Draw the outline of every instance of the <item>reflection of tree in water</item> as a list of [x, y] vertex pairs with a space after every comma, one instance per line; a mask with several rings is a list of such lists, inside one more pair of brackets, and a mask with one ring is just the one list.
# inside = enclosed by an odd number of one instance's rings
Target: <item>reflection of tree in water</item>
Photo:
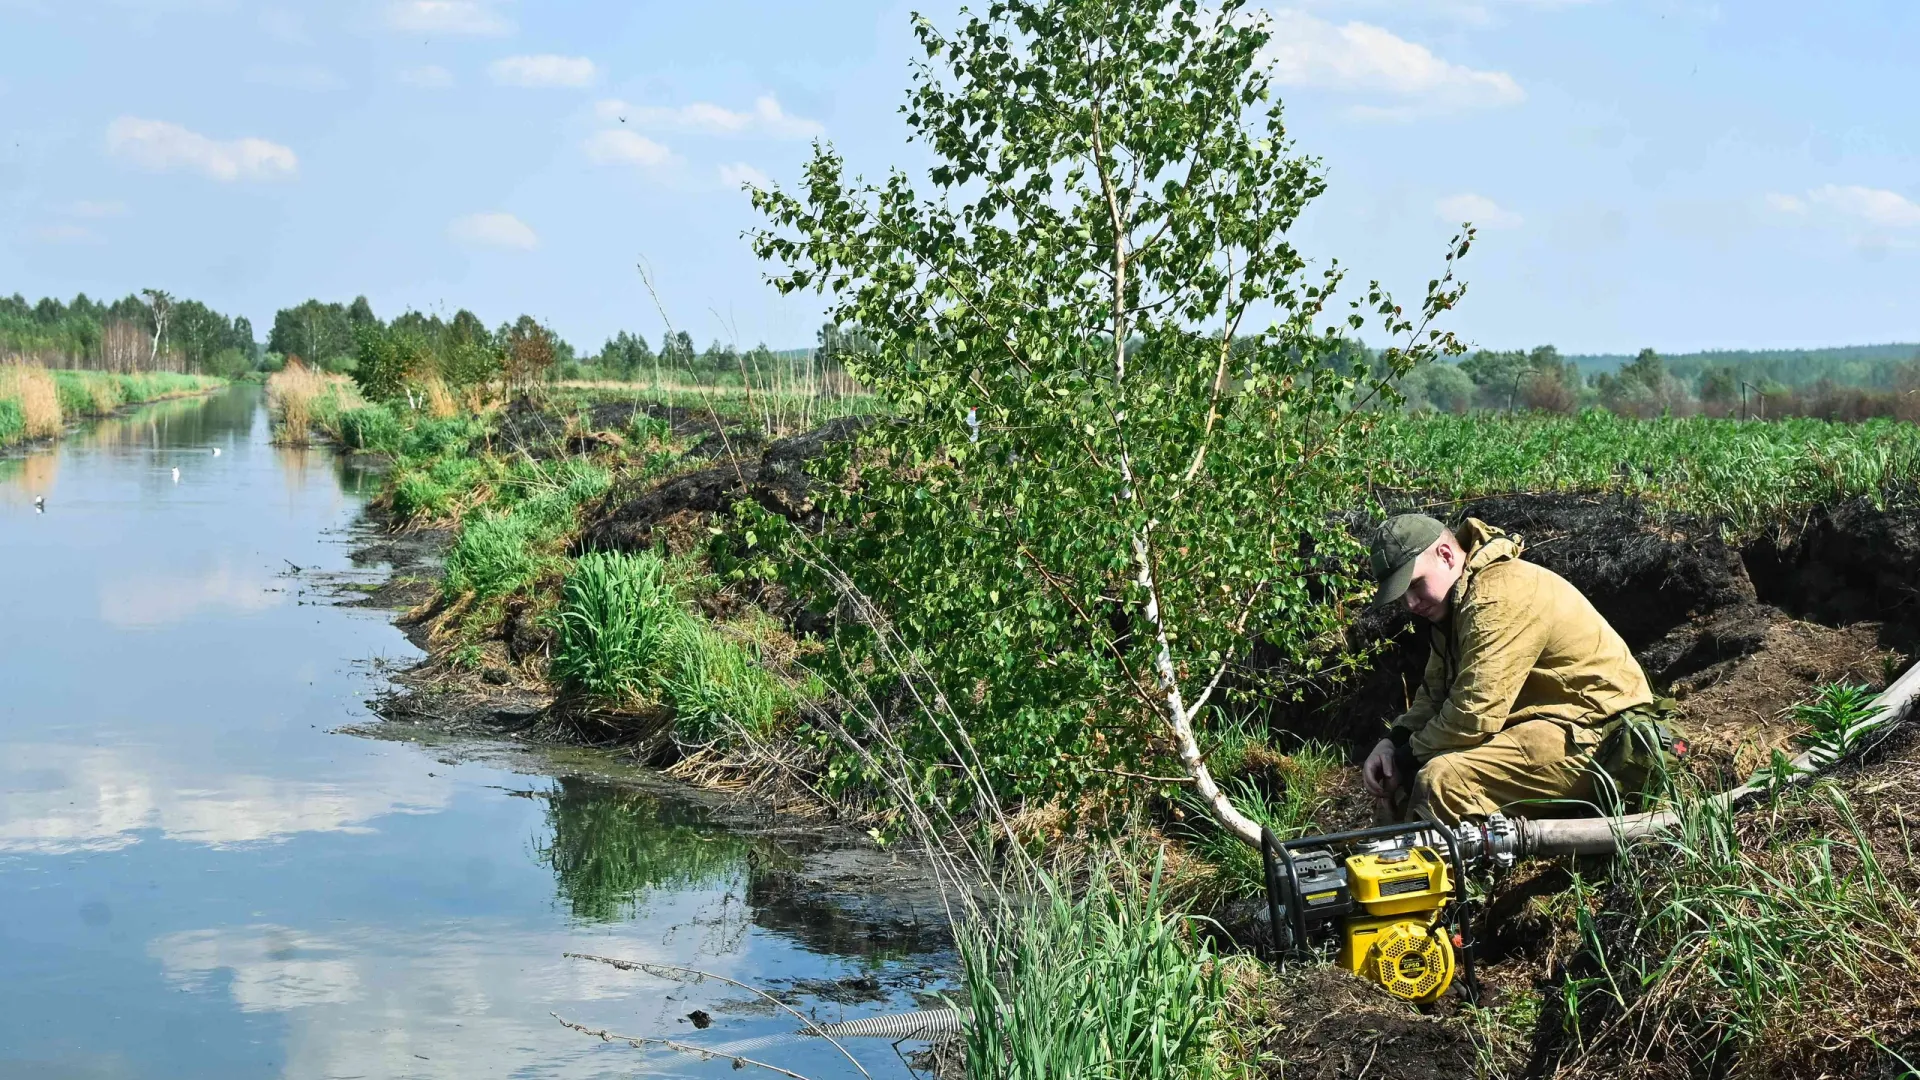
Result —
[[555, 871], [559, 892], [578, 919], [608, 921], [629, 917], [653, 890], [705, 888], [725, 883], [739, 890], [747, 879], [750, 845], [744, 839], [701, 824], [696, 813], [642, 793], [578, 778], [562, 778], [548, 796], [547, 820], [552, 831], [551, 842], [537, 850], [538, 856]]
[[45, 495], [53, 490], [58, 471], [59, 456], [56, 452], [44, 451], [30, 453], [23, 457], [0, 460], [0, 502], [30, 504], [34, 495]]

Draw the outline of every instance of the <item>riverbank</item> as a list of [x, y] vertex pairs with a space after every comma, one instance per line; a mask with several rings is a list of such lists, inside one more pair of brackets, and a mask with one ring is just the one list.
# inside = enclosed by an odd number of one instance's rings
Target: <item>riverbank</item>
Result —
[[28, 365], [0, 364], [0, 447], [26, 442], [59, 438], [72, 423], [111, 416], [125, 409], [162, 400], [203, 395], [228, 385], [227, 380], [212, 376], [165, 373], [117, 373], [44, 369]]
[[[806, 822], [832, 822], [886, 840], [909, 831], [873, 775], [843, 772], [845, 718], [865, 716], [818, 680], [841, 609], [809, 601], [781, 575], [779, 529], [800, 537], [827, 525], [811, 472], [867, 422], [850, 416], [795, 433], [714, 402], [701, 409], [567, 394], [478, 418], [407, 423], [366, 415], [341, 423], [359, 450], [387, 454], [393, 467], [377, 507], [403, 569], [383, 591], [429, 659], [404, 674], [381, 714], [415, 729], [609, 748], [682, 779]], [[1422, 498], [1385, 491], [1380, 508], [1470, 514], [1527, 536], [1530, 556], [1578, 584], [1623, 634], [1661, 687], [1685, 699], [1701, 783], [1722, 788], [1807, 736], [1810, 714], [1834, 687], [1878, 688], [1901, 671], [1920, 637], [1910, 582], [1920, 578], [1920, 509], [1900, 492], [1908, 477], [1834, 469], [1744, 495], [1740, 518], [1713, 512], [1741, 487], [1687, 455], [1688, 478], [1648, 496], [1659, 461], [1621, 478], [1627, 488], [1484, 495], [1513, 476], [1457, 479]], [[1907, 776], [1902, 752], [1883, 747], [1818, 797], [1784, 795], [1759, 817], [1744, 815], [1715, 885], [1702, 884], [1697, 854], [1659, 844], [1623, 867], [1532, 865], [1496, 884], [1486, 901], [1483, 1000], [1416, 1011], [1346, 979], [1237, 964], [1229, 995], [1238, 1053], [1272, 1074], [1334, 1076], [1380, 1049], [1381, 1031], [1412, 1044], [1434, 1072], [1403, 1062], [1374, 1075], [1558, 1076], [1617, 1064], [1637, 1075], [1690, 1075], [1708, 1049], [1687, 1041], [1687, 1064], [1667, 1066], [1632, 1028], [1641, 994], [1606, 995], [1592, 965], [1640, 965], [1689, 1007], [1701, 1033], [1738, 1020], [1748, 1060], [1852, 1065], [1877, 1059], [1864, 1035], [1817, 1055], [1771, 1044], [1764, 1015], [1717, 1003], [1727, 984], [1652, 975], [1672, 955], [1710, 955], [1723, 973], [1749, 970], [1669, 926], [1622, 953], [1589, 930], [1606, 922], [1662, 927], [1644, 898], [1672, 893], [1702, 903], [1718, 888], [1762, 888], [1775, 919], [1818, 919], [1788, 901], [1819, 886], [1805, 822], [1900, 821], [1884, 792]], [[1347, 645], [1377, 658], [1365, 676], [1319, 679], [1245, 717], [1202, 732], [1215, 771], [1242, 804], [1285, 835], [1363, 824], [1368, 810], [1350, 761], [1374, 739], [1423, 651], [1404, 622], [1358, 619]], [[1212, 919], [1230, 956], [1261, 949], [1256, 860], [1209, 828], [1172, 785], [1139, 785], [1125, 811], [1136, 824], [1123, 842], [1136, 861], [1164, 848], [1164, 903]], [[616, 610], [638, 610], [699, 644], [600, 654], [646, 675], [596, 694], [561, 659]], [[1028, 803], [1004, 808], [1024, 841], [1059, 852], [1084, 850], [1113, 810]], [[1879, 863], [1844, 867], [1832, 883], [1862, 895], [1910, 895], [1915, 871], [1904, 851], [1875, 832]], [[1875, 1017], [1865, 1033], [1913, 1013], [1904, 999], [1870, 1000], [1871, 977], [1827, 1000]], [[580, 567], [630, 575], [623, 607], [594, 606]], [[1682, 423], [1675, 445], [1712, 446], [1721, 429]], [[1813, 433], [1842, 446], [1880, 433], [1829, 426]], [[1912, 910], [1895, 908], [1860, 926], [1905, 927]], [[1818, 953], [1777, 956], [1788, 969], [1820, 962]], [[1766, 432], [1743, 432], [1749, 453]], [[685, 702], [708, 711], [687, 722]]]

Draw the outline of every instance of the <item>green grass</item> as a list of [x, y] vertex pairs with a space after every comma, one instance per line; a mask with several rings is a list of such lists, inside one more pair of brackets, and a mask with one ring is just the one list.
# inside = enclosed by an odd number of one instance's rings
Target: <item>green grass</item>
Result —
[[611, 702], [638, 701], [645, 696], [656, 673], [665, 665], [675, 637], [684, 633], [685, 616], [667, 579], [665, 563], [657, 557], [592, 552], [576, 561], [563, 586], [562, 606], [558, 616], [558, 641], [549, 674], [571, 690]]
[[757, 649], [694, 615], [674, 588], [667, 563], [651, 552], [589, 554], [577, 560], [562, 586], [561, 606], [555, 618], [558, 637], [549, 674], [566, 689], [620, 707], [671, 706], [677, 735], [686, 742], [707, 742], [738, 729], [761, 736], [798, 703], [806, 688], [795, 688], [766, 668]]
[[[1278, 791], [1270, 793], [1248, 777], [1223, 780], [1222, 787], [1242, 813], [1270, 829], [1279, 840], [1290, 839], [1319, 832], [1318, 815], [1327, 808], [1328, 800], [1323, 793], [1326, 778], [1344, 765], [1344, 755], [1333, 747], [1310, 742], [1299, 751], [1285, 758], [1278, 770]], [[1189, 792], [1186, 801], [1187, 820], [1202, 823], [1188, 828], [1195, 853], [1215, 868], [1216, 887], [1224, 896], [1240, 898], [1264, 895], [1264, 871], [1259, 851], [1213, 824], [1210, 810]]]
[[21, 437], [25, 429], [25, 422], [20, 403], [11, 399], [0, 398], [0, 446], [14, 441]]
[[1608, 906], [1596, 920], [1582, 904], [1578, 913], [1594, 969], [1568, 987], [1581, 1000], [1575, 1042], [1607, 1054], [1616, 1068], [1650, 1056], [1730, 1076], [1857, 1074], [1841, 1063], [1877, 1060], [1877, 1040], [1920, 1018], [1920, 999], [1910, 974], [1920, 968], [1920, 906], [1882, 861], [1844, 792], [1825, 782], [1809, 792], [1787, 792], [1760, 816], [1737, 814], [1697, 794], [1682, 795], [1679, 827], [1623, 859], [1606, 894]]
[[1063, 884], [1044, 879], [1030, 903], [969, 921], [958, 937], [964, 987], [966, 1075], [972, 1080], [1068, 1080], [1075, 1077], [1156, 1080], [1209, 1076], [1217, 1071], [1211, 1040], [1226, 997], [1220, 970], [1205, 939], [1191, 933], [1185, 917], [1164, 911], [1157, 892], [1157, 880], [1143, 888], [1138, 881], [1118, 885], [1097, 868], [1085, 893], [1072, 897]]
[[1371, 438], [1375, 456], [1388, 469], [1393, 485], [1448, 498], [1531, 491], [1612, 491], [1638, 496], [1657, 507], [1724, 518], [1735, 531], [1759, 530], [1800, 509], [1862, 495], [1877, 502], [1892, 497], [1910, 497], [1920, 476], [1920, 425], [1878, 420], [1849, 424], [1812, 420], [1746, 422], [1701, 418], [1640, 421], [1595, 410], [1576, 417], [1471, 415], [1382, 416]]

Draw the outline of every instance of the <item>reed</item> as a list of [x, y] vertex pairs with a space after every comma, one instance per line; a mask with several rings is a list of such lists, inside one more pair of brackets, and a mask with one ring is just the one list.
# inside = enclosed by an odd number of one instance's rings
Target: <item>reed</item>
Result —
[[18, 411], [18, 433], [15, 438], [50, 438], [58, 435], [63, 430], [63, 414], [54, 377], [46, 369], [31, 365], [11, 363], [0, 365], [0, 400], [13, 401]]
[[443, 380], [436, 376], [430, 376], [422, 382], [421, 393], [426, 413], [436, 419], [445, 419], [452, 418], [460, 412], [460, 408], [453, 395]]
[[267, 396], [273, 421], [275, 442], [295, 447], [309, 445], [314, 427], [323, 423], [337, 423], [341, 413], [359, 401], [347, 377], [318, 370], [291, 361], [267, 380]]

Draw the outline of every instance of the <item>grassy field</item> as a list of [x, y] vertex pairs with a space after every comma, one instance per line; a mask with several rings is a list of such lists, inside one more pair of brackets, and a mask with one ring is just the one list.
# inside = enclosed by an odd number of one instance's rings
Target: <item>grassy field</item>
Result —
[[210, 376], [163, 373], [120, 374], [88, 371], [50, 370], [30, 365], [0, 364], [0, 446], [24, 439], [57, 437], [68, 423], [78, 419], [108, 415], [127, 405], [198, 394], [225, 385], [225, 380]]
[[1706, 418], [1635, 420], [1596, 410], [1577, 417], [1536, 415], [1394, 416], [1382, 417], [1372, 435], [1389, 485], [1446, 498], [1540, 491], [1621, 492], [1663, 508], [1722, 519], [1734, 531], [1757, 529], [1799, 509], [1858, 496], [1877, 501], [1913, 498], [1920, 475], [1920, 426], [1883, 419], [1854, 424], [1801, 419], [1773, 422], [1745, 422]]

